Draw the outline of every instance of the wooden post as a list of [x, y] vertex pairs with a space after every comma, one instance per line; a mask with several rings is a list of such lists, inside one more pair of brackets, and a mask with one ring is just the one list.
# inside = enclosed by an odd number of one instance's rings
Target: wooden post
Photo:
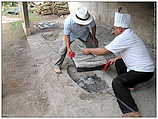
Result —
[[27, 2], [21, 2], [19, 3], [20, 11], [20, 16], [22, 19], [23, 23], [22, 24], [24, 31], [26, 35], [27, 36], [31, 34], [30, 29], [29, 17], [28, 12], [28, 6]]

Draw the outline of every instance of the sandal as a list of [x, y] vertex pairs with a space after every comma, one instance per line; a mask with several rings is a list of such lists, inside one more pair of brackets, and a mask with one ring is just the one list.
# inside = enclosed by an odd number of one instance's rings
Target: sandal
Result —
[[132, 112], [124, 114], [123, 113], [122, 117], [141, 117], [140, 113], [138, 112]]

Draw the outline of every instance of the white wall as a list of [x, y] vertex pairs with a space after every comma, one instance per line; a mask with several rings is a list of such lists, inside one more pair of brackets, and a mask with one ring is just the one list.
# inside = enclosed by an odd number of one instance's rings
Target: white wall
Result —
[[123, 11], [132, 15], [132, 27], [137, 34], [142, 38], [146, 41], [145, 42], [149, 44], [153, 47], [155, 47], [156, 42], [154, 28], [155, 24], [154, 9], [154, 2], [147, 2], [143, 3], [133, 2], [129, 3], [115, 2], [92, 2], [88, 1], [90, 2], [69, 2], [69, 8], [71, 13], [75, 12], [76, 9], [83, 6], [88, 8], [90, 13], [94, 16], [96, 21], [97, 21], [97, 24], [104, 24], [107, 28], [111, 29], [111, 28], [113, 25], [114, 14], [116, 10], [120, 7], [123, 7]]

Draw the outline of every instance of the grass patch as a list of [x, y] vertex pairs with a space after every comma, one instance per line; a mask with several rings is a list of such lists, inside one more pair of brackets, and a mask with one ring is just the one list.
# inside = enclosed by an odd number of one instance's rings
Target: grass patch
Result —
[[10, 23], [13, 28], [15, 28], [22, 25], [22, 21], [15, 21], [17, 22], [12, 22]]
[[25, 36], [24, 31], [22, 25], [22, 21], [15, 21], [17, 22], [13, 22], [9, 23], [10, 25], [11, 30], [14, 35], [15, 33], [15, 36], [13, 37], [18, 38], [24, 38]]

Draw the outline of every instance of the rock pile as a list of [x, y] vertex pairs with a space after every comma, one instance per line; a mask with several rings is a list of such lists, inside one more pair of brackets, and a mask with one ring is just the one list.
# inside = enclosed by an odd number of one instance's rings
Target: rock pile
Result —
[[89, 75], [85, 77], [83, 76], [80, 77], [76, 82], [80, 87], [87, 91], [91, 93], [94, 92], [100, 92], [105, 89], [106, 89], [107, 86], [105, 81], [103, 80], [101, 80], [100, 76], [99, 78], [96, 74], [94, 75], [90, 75], [89, 77]]

